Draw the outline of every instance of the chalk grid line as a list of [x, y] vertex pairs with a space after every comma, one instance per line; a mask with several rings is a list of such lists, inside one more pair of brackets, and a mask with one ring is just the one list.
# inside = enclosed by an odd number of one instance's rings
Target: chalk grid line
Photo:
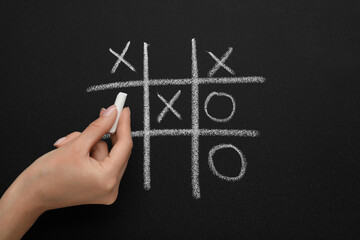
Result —
[[[224, 136], [247, 137], [257, 137], [261, 135], [258, 130], [235, 129], [199, 129], [199, 84], [215, 84], [258, 83], [265, 83], [265, 78], [261, 76], [235, 77], [214, 77], [200, 78], [198, 75], [198, 66], [196, 46], [196, 40], [192, 38], [191, 71], [191, 78], [177, 79], [149, 79], [149, 72], [148, 47], [150, 45], [144, 42], [143, 69], [143, 80], [135, 80], [123, 82], [116, 82], [90, 86], [87, 88], [86, 92], [93, 92], [119, 88], [136, 87], [143, 87], [144, 95], [143, 99], [144, 103], [144, 118], [143, 122], [144, 126], [144, 131], [132, 131], [132, 137], [143, 137], [144, 143], [144, 170], [143, 174], [144, 180], [144, 189], [149, 191], [151, 187], [150, 158], [150, 137], [155, 136], [191, 136], [192, 140], [191, 167], [192, 194], [195, 199], [200, 199], [199, 170], [199, 136]], [[150, 86], [158, 86], [160, 85], [191, 85], [192, 107], [192, 129], [150, 129]], [[109, 134], [106, 134], [103, 139], [111, 138]]]
[[149, 92], [150, 94], [149, 87], [149, 78], [148, 55], [148, 44], [144, 42], [144, 54], [143, 65], [144, 71], [143, 69], [144, 95], [144, 164], [144, 173], [143, 171], [144, 177], [144, 186], [145, 190], [150, 190], [151, 186], [150, 165], [150, 132], [149, 134], [150, 128], [150, 99]]
[[191, 86], [192, 98], [192, 149], [191, 164], [192, 186], [192, 194], [195, 199], [200, 199], [199, 172], [199, 105], [198, 72], [197, 56], [196, 47], [196, 43], [195, 39], [192, 39], [192, 54], [191, 58], [192, 64], [192, 82]]
[[[260, 132], [256, 130], [238, 129], [198, 129], [198, 135], [201, 136], [216, 136], [249, 137], [258, 137], [260, 136]], [[194, 133], [193, 129], [153, 129], [147, 132], [151, 136], [190, 136]], [[145, 133], [145, 131], [132, 131], [132, 137], [144, 137]], [[110, 134], [106, 134], [102, 139], [108, 139], [110, 138]]]
[[[264, 83], [266, 78], [259, 76], [250, 76], [248, 77], [220, 77], [198, 78], [198, 84], [226, 84], [247, 83]], [[144, 85], [143, 80], [131, 80], [133, 81], [120, 82], [116, 82], [91, 86], [87, 88], [86, 92], [91, 92], [107, 90], [120, 88], [135, 87], [141, 87]], [[193, 78], [185, 78], [183, 79], [152, 79], [148, 81], [149, 86], [172, 85], [188, 85], [192, 84]]]

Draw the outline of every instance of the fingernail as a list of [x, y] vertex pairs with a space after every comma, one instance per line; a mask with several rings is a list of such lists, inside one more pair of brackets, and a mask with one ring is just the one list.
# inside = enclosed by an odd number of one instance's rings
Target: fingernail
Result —
[[56, 145], [57, 145], [61, 143], [62, 141], [63, 143], [63, 139], [64, 141], [66, 137], [63, 137], [59, 139], [53, 144]]
[[101, 108], [100, 113], [101, 113], [106, 110], [105, 108]]
[[127, 107], [129, 111], [130, 116], [131, 116], [131, 112], [130, 107]]
[[108, 116], [117, 108], [115, 107], [117, 106], [113, 105], [109, 107], [108, 107], [104, 113], [103, 112], [103, 116]]

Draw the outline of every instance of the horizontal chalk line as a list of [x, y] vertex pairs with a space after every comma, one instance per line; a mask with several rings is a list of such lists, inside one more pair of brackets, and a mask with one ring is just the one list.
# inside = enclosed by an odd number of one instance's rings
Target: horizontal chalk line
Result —
[[[265, 78], [261, 76], [250, 76], [248, 77], [226, 77], [218, 78], [214, 77], [206, 78], [198, 78], [198, 84], [224, 84], [247, 83], [265, 83]], [[88, 87], [86, 91], [89, 92], [99, 91], [111, 89], [131, 87], [142, 87], [145, 83], [141, 80], [133, 80], [135, 81], [117, 82], [109, 83], [105, 84], [95, 85]], [[193, 80], [190, 78], [185, 78], [183, 79], [155, 79], [149, 80], [148, 84], [151, 86], [168, 85], [191, 85]]]
[[[259, 137], [260, 135], [259, 131], [255, 130], [247, 130], [227, 129], [199, 129], [197, 133], [201, 136], [226, 136], [247, 137]], [[189, 136], [196, 132], [195, 131], [191, 129], [155, 129], [147, 131], [150, 135], [151, 136]], [[132, 137], [143, 137], [145, 133], [145, 131], [133, 131], [132, 133]], [[111, 135], [107, 134], [102, 138], [104, 139], [108, 139]]]

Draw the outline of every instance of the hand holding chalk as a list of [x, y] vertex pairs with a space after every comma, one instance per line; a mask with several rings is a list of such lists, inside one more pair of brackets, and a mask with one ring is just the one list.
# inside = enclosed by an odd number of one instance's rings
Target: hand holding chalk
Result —
[[[101, 112], [100, 117], [89, 125], [82, 133], [74, 132], [60, 139], [55, 143], [56, 149], [40, 157], [23, 172], [18, 177], [0, 199], [0, 239], [19, 239], [45, 210], [84, 204], [112, 204], [117, 198], [119, 185], [127, 165], [131, 153], [132, 143], [130, 121], [130, 108], [124, 108], [121, 112], [121, 116], [117, 109], [123, 106], [123, 100], [122, 105], [113, 105]], [[105, 142], [101, 140], [102, 136], [113, 129], [115, 121], [119, 121], [115, 127], [115, 134], [111, 137], [113, 146], [110, 152]]]

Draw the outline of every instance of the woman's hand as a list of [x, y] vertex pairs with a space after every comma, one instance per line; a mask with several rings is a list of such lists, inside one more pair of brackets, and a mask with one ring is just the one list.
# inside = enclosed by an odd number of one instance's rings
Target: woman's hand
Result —
[[93, 122], [82, 133], [76, 132], [70, 134], [56, 143], [57, 149], [46, 154], [40, 158], [27, 170], [28, 182], [30, 178], [36, 185], [36, 191], [44, 209], [51, 209], [82, 204], [112, 204], [117, 198], [119, 184], [125, 170], [131, 152], [132, 142], [130, 124], [130, 112], [128, 108], [123, 110], [116, 134], [113, 138], [113, 147], [109, 153], [106, 142], [100, 140], [102, 136], [106, 134], [112, 126], [116, 117], [116, 107], [113, 105], [101, 114], [100, 118]]
[[20, 175], [4, 194], [0, 201], [0, 239], [19, 239], [45, 210], [84, 204], [112, 204], [117, 198], [119, 185], [131, 153], [132, 145], [129, 108], [124, 108], [119, 121], [116, 134], [111, 137], [113, 146], [109, 153], [107, 144], [101, 139], [110, 129], [115, 121], [117, 113], [116, 108], [114, 105], [102, 110], [99, 118], [90, 124], [82, 133], [74, 132], [59, 140], [54, 144], [57, 148], [39, 158]]

